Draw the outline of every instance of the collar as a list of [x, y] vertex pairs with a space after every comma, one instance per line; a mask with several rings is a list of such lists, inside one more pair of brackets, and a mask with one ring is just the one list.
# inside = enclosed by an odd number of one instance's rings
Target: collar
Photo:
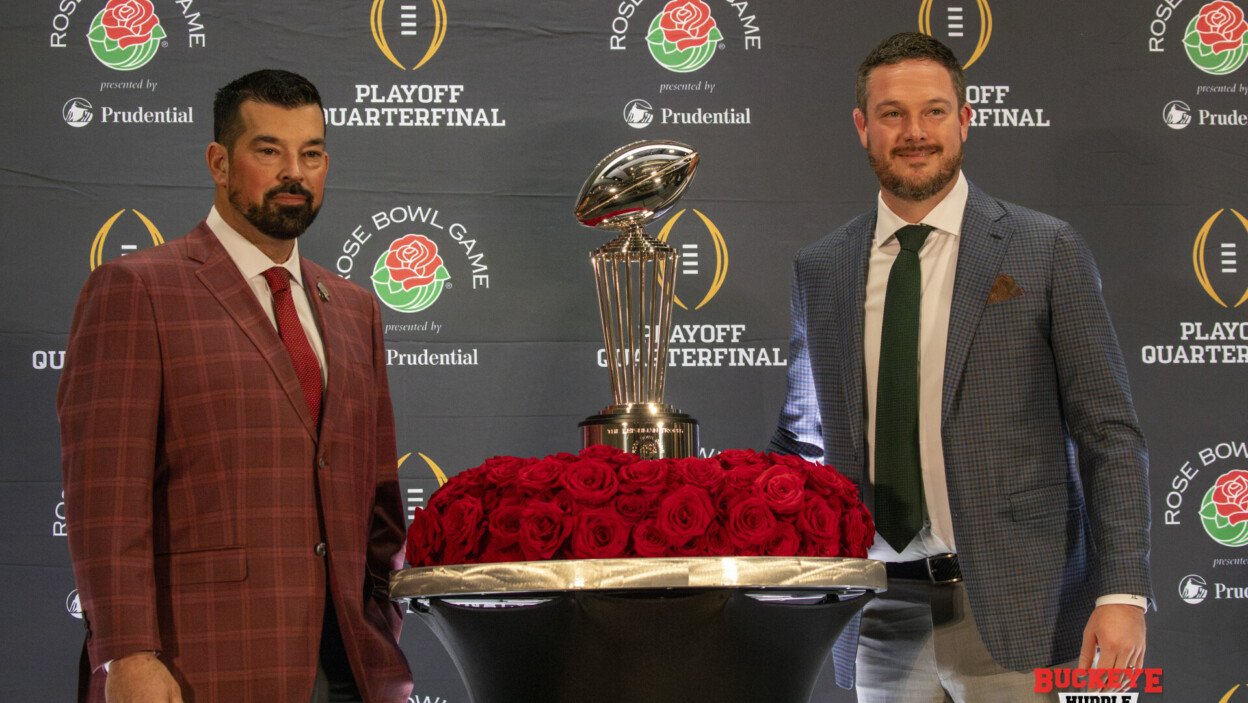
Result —
[[[963, 174], [959, 171], [954, 187], [945, 198], [922, 219], [921, 223], [933, 226], [936, 230], [956, 236], [960, 234], [961, 224], [969, 196], [969, 187]], [[874, 239], [875, 246], [880, 247], [894, 237], [896, 231], [908, 223], [888, 208], [881, 195], [877, 195], [877, 218]]]
[[250, 280], [254, 277], [262, 275], [264, 271], [276, 265], [288, 269], [292, 281], [303, 287], [302, 275], [297, 240], [290, 256], [284, 263], [275, 264], [270, 258], [234, 229], [222, 218], [214, 206], [206, 219], [206, 224], [217, 238], [245, 279]]

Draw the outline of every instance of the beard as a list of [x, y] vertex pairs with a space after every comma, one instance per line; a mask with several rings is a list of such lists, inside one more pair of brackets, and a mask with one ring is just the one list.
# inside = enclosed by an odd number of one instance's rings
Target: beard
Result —
[[[940, 160], [937, 172], [923, 180], [916, 181], [908, 179], [893, 169], [889, 162], [877, 157], [870, 149], [868, 143], [868, 155], [870, 166], [876, 175], [882, 189], [903, 200], [915, 202], [922, 202], [936, 195], [955, 179], [963, 161], [963, 153], [960, 144], [956, 151], [941, 158], [944, 149], [940, 147], [931, 155]], [[899, 156], [918, 150], [913, 147], [897, 147], [890, 152], [890, 156]]]
[[[231, 188], [228, 194], [231, 205], [250, 223], [262, 233], [275, 239], [284, 240], [296, 239], [311, 225], [319, 211], [319, 205], [314, 206], [312, 193], [295, 181], [266, 191], [262, 203], [244, 203], [241, 191]], [[293, 194], [303, 196], [307, 199], [305, 203], [297, 205], [279, 205], [273, 202], [273, 198], [281, 194]]]

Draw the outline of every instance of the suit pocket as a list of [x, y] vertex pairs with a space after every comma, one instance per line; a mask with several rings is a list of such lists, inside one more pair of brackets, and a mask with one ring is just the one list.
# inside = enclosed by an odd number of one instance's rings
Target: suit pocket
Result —
[[1068, 483], [1061, 483], [1011, 494], [1008, 498], [1013, 521], [1023, 521], [1047, 516], [1063, 514], [1075, 507], [1074, 486]]
[[235, 582], [244, 580], [247, 574], [246, 559], [246, 548], [241, 546], [160, 554], [156, 554], [154, 560], [156, 580], [159, 585], [169, 586], [221, 582]]

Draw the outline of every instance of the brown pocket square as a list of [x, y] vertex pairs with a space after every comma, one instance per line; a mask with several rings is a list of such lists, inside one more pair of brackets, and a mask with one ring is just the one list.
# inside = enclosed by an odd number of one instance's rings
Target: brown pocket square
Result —
[[987, 300], [987, 304], [991, 304], [1006, 301], [1024, 294], [1023, 289], [1009, 275], [1003, 274], [995, 279], [991, 290]]

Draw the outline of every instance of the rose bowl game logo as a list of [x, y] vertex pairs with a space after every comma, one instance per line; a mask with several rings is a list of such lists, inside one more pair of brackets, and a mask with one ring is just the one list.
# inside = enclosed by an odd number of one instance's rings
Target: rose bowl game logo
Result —
[[670, 0], [651, 23], [646, 38], [650, 53], [661, 66], [675, 72], [686, 73], [695, 71], [706, 65], [711, 59], [723, 40], [723, 36], [710, 13], [710, 7], [701, 0]]
[[1241, 8], [1228, 0], [1218, 0], [1203, 6], [1187, 26], [1183, 41], [1188, 57], [1200, 70], [1213, 75], [1225, 75], [1239, 69], [1248, 58], [1248, 23]]
[[393, 242], [388, 249], [377, 259], [372, 276], [374, 288], [380, 299], [390, 308], [405, 313], [419, 312], [431, 306], [439, 297], [450, 275], [443, 263], [435, 243], [426, 236], [418, 234], [407, 234]]
[[109, 0], [107, 4], [94, 18], [87, 36], [93, 53], [99, 61], [110, 68], [121, 71], [134, 70], [147, 64], [154, 56], [166, 36], [150, 0]]
[[1248, 545], [1248, 471], [1240, 470], [1233, 470], [1220, 476], [1206, 494], [1201, 504], [1200, 515], [1204, 528], [1211, 538], [1223, 546], [1236, 547]]

